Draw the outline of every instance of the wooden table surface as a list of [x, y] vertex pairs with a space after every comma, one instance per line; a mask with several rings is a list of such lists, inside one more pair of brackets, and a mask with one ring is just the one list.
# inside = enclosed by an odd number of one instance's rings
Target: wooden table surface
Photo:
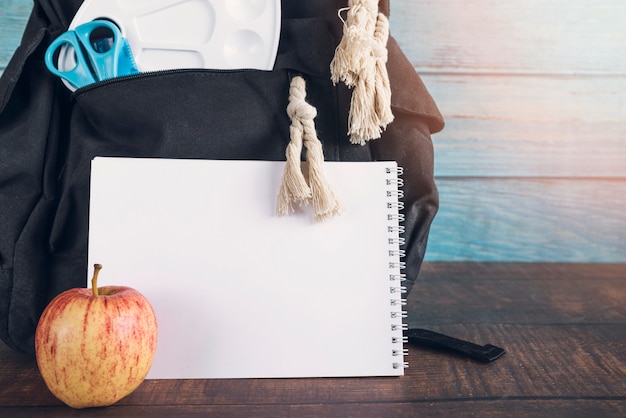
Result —
[[135, 392], [112, 407], [74, 411], [60, 403], [49, 393], [39, 374], [34, 360], [15, 353], [0, 344], [0, 417], [72, 416], [127, 417], [250, 416], [287, 417], [370, 416], [374, 417], [437, 416], [626, 417], [626, 264], [518, 264], [486, 263], [427, 263], [409, 298], [409, 325], [439, 331], [482, 344], [491, 343], [505, 348], [508, 354], [493, 363], [483, 364], [448, 353], [411, 346], [408, 358], [410, 367], [402, 378], [387, 378], [196, 380], [145, 381]]

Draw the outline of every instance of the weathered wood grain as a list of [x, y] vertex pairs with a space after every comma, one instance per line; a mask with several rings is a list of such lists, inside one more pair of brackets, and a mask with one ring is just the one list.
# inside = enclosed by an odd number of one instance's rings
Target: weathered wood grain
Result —
[[446, 330], [458, 325], [499, 324], [505, 325], [516, 324], [547, 326], [557, 324], [565, 325], [596, 324], [618, 325], [626, 322], [626, 266], [622, 264], [534, 263], [447, 262], [426, 262], [423, 266], [419, 279], [415, 284], [408, 299], [409, 325], [426, 328], [436, 326]]
[[613, 0], [598, 0], [593, 2], [585, 0], [471, 0], [391, 0], [391, 20], [393, 33], [418, 70], [426, 72], [466, 72], [518, 74], [624, 74], [626, 70], [626, 38], [624, 34], [624, 22], [626, 18], [626, 3]]
[[0, 0], [0, 75], [19, 44], [29, 15], [32, 8], [32, 0]]
[[[463, 400], [452, 402], [419, 401], [403, 404], [344, 403], [324, 405], [288, 405], [284, 406], [264, 405], [236, 405], [140, 406], [110, 407], [105, 409], [69, 411], [63, 406], [45, 408], [45, 416], [69, 418], [74, 417], [102, 417], [169, 418], [174, 416], [178, 418], [203, 417], [221, 417], [320, 418], [370, 417], [375, 418], [385, 417], [402, 418], [451, 417], [460, 418], [477, 416], [475, 411], [480, 411], [480, 417], [489, 418], [499, 418], [506, 416], [521, 418], [561, 418], [622, 417], [626, 412], [626, 401], [619, 399], [532, 399], [491, 399]], [[14, 408], [0, 408], [0, 415], [15, 418], [30, 418], [39, 416], [41, 408], [30, 407]]]
[[480, 0], [469, 2], [461, 0], [425, 1], [393, 0], [392, 5], [392, 31], [426, 83], [447, 121], [446, 129], [434, 137], [436, 170], [441, 192], [441, 209], [434, 223], [426, 256], [428, 260], [625, 261], [626, 216], [620, 209], [626, 176], [626, 104], [624, 93], [626, 89], [626, 36], [622, 27], [626, 16], [626, 4], [608, 0], [590, 3], [585, 1], [514, 1]]
[[226, 416], [500, 416], [507, 412], [514, 416], [551, 417], [622, 416], [626, 411], [626, 265], [591, 264], [463, 263], [426, 263], [419, 280], [408, 299], [409, 324], [440, 331], [483, 344], [491, 342], [508, 350], [505, 356], [492, 364], [480, 364], [448, 353], [410, 346], [406, 376], [398, 378], [191, 380], [152, 380], [144, 382], [135, 392], [114, 407], [77, 412], [62, 406], [46, 389], [33, 360], [0, 347], [0, 414], [8, 416], [35, 416], [44, 410], [49, 415], [67, 417], [85, 413], [95, 416], [199, 416], [210, 413]]
[[626, 77], [592, 76], [514, 76], [483, 77], [468, 75], [428, 75], [423, 78], [434, 96], [438, 98], [439, 107], [446, 116], [446, 129], [434, 136], [436, 169], [436, 176], [476, 177], [626, 177], [626, 101], [620, 92], [626, 92]]
[[626, 180], [563, 179], [467, 178], [463, 179], [438, 179], [437, 183], [440, 191], [440, 210], [432, 226], [426, 258], [431, 261], [454, 260], [519, 261], [558, 261], [575, 262], [581, 260], [593, 262], [622, 262], [626, 253], [626, 225], [624, 214], [626, 203]]

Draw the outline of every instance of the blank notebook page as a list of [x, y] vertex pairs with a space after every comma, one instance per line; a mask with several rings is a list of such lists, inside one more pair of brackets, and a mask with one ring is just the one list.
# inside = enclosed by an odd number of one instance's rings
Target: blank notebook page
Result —
[[346, 208], [343, 214], [323, 222], [315, 222], [310, 207], [296, 208], [295, 214], [276, 216], [276, 200], [285, 162], [189, 160], [97, 157], [92, 161], [90, 215], [89, 264], [103, 263], [98, 285], [123, 285], [135, 288], [147, 297], [156, 311], [159, 327], [158, 349], [148, 378], [230, 378], [392, 376], [403, 375], [402, 332], [399, 282], [390, 279], [399, 276], [396, 162], [326, 162], [326, 174]]

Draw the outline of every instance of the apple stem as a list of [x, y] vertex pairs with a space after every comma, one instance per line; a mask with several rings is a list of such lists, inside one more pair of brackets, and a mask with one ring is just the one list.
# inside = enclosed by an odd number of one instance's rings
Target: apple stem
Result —
[[98, 275], [101, 269], [102, 269], [102, 265], [100, 264], [94, 264], [94, 271], [91, 282], [92, 288], [92, 294], [97, 297], [99, 294], [97, 285], [97, 281]]

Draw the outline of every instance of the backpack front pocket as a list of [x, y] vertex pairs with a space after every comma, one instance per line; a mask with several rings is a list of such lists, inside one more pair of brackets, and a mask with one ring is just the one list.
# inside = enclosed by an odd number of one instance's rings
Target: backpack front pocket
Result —
[[285, 111], [288, 99], [289, 75], [287, 71], [268, 72], [251, 70], [238, 71], [177, 70], [159, 73], [149, 73], [134, 77], [124, 78], [78, 90], [75, 94], [64, 156], [65, 163], [59, 179], [58, 192], [59, 200], [50, 239], [52, 252], [58, 254], [84, 255], [86, 248], [88, 216], [90, 161], [98, 156], [282, 160], [289, 140], [289, 118]]

